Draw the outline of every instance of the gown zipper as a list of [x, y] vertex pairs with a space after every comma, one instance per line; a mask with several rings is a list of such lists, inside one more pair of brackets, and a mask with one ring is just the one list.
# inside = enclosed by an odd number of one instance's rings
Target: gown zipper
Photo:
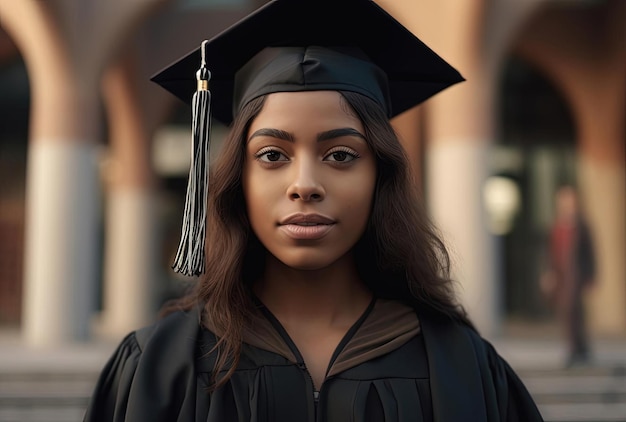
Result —
[[[329, 378], [326, 376], [318, 392], [315, 388], [315, 384], [312, 377], [300, 352], [295, 344], [285, 329], [275, 316], [257, 299], [261, 310], [283, 339], [294, 355], [297, 361], [297, 366], [305, 373], [309, 380], [313, 393], [314, 415], [314, 421], [318, 422], [318, 411], [321, 392], [325, 383]], [[373, 298], [363, 314], [361, 316], [348, 331], [338, 345], [329, 363], [326, 375], [340, 352], [345, 346], [370, 313], [377, 299]]]
[[316, 390], [315, 387], [312, 376], [306, 366], [305, 362], [302, 359], [298, 364], [299, 368], [304, 371], [309, 380], [312, 387], [313, 392], [314, 414], [314, 421], [318, 421], [318, 407], [319, 403], [320, 391]]

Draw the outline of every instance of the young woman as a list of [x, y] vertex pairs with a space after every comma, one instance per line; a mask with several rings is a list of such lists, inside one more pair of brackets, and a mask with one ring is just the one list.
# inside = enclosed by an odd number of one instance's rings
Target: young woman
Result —
[[[447, 252], [417, 201], [407, 159], [388, 118], [433, 94], [428, 89], [402, 105], [392, 71], [375, 64], [361, 48], [345, 41], [349, 32], [349, 16], [371, 16], [387, 25], [400, 26], [369, 0], [347, 0], [331, 18], [327, 12], [312, 17], [316, 28], [342, 28], [348, 30], [332, 37], [340, 47], [321, 47], [300, 38], [246, 54], [252, 58], [236, 65], [234, 95], [225, 108], [215, 99], [217, 118], [228, 122], [231, 105], [235, 117], [219, 158], [211, 167], [207, 218], [206, 271], [193, 291], [169, 308], [159, 323], [127, 335], [102, 373], [85, 417], [87, 421], [538, 421], [542, 419], [527, 391], [507, 363], [478, 335], [454, 297]], [[250, 39], [250, 29], [259, 26], [269, 31], [279, 23], [289, 22], [293, 7], [310, 6], [310, 15], [326, 1], [276, 0], [206, 46], [231, 42], [237, 34]], [[401, 36], [416, 42], [402, 27]], [[286, 29], [311, 35], [309, 29]], [[276, 40], [261, 40], [265, 45], [276, 45]], [[421, 50], [437, 66], [429, 50]], [[437, 90], [454, 82], [441, 81]], [[416, 66], [428, 69], [427, 59]]]

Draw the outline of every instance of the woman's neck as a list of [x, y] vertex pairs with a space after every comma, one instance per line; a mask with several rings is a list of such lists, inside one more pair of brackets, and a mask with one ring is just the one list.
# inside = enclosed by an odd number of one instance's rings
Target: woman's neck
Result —
[[317, 270], [299, 270], [286, 266], [271, 255], [267, 259], [265, 271], [262, 278], [254, 286], [255, 293], [259, 298], [282, 323], [287, 325], [304, 323], [318, 325], [344, 325], [347, 320], [352, 323], [355, 316], [358, 318], [370, 302], [372, 295], [368, 288], [364, 285], [359, 276], [351, 256], [345, 256], [330, 266]]

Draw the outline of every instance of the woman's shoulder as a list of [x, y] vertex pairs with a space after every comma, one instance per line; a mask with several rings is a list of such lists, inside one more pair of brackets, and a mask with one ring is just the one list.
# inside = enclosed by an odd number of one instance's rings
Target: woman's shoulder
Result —
[[181, 341], [180, 345], [190, 346], [195, 345], [195, 340], [198, 336], [200, 331], [203, 330], [200, 318], [200, 313], [196, 308], [188, 310], [181, 310], [172, 312], [155, 322], [151, 324], [138, 329], [129, 335], [134, 337], [142, 353], [147, 348], [157, 345], [159, 347], [164, 346], [164, 342], [169, 343], [179, 338]]
[[205, 337], [211, 334], [201, 327], [198, 310], [181, 310], [173, 312], [149, 325], [144, 326], [127, 334], [119, 343], [103, 369], [103, 373], [112, 372], [129, 371], [129, 367], [133, 367], [130, 371], [134, 373], [137, 367], [141, 365], [147, 358], [153, 365], [161, 360], [167, 360], [170, 365], [196, 354], [200, 332]]
[[427, 347], [434, 352], [436, 349], [438, 355], [448, 356], [458, 361], [464, 361], [463, 356], [474, 355], [476, 363], [480, 366], [490, 366], [499, 365], [504, 361], [489, 340], [482, 336], [480, 332], [474, 327], [462, 321], [446, 316], [427, 314], [418, 315]]
[[[143, 419], [146, 414], [165, 415], [173, 408], [182, 408], [181, 400], [185, 397], [193, 395], [196, 382], [196, 359], [201, 349], [200, 334], [204, 340], [210, 333], [201, 327], [198, 311], [191, 310], [174, 312], [152, 324], [129, 333], [118, 345], [101, 372], [90, 400], [84, 421], [98, 421], [113, 420], [113, 414], [126, 414], [126, 420], [173, 420], [165, 417]], [[172, 391], [177, 391], [176, 395], [172, 397]]]
[[[478, 420], [541, 421], [541, 416], [532, 398], [520, 378], [506, 360], [500, 356], [491, 343], [472, 327], [462, 322], [446, 317], [435, 317], [423, 314], [420, 319], [425, 346], [428, 354], [431, 385], [434, 395], [441, 397], [463, 397], [462, 401], [453, 406], [441, 403], [438, 413], [448, 415], [448, 420], [463, 420], [463, 415], [471, 414], [482, 415]], [[460, 385], [473, 387], [460, 391]]]

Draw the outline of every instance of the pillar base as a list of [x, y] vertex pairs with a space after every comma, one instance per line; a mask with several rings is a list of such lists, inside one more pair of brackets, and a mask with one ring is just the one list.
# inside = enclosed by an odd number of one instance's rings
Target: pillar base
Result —
[[38, 140], [29, 147], [27, 184], [24, 288], [23, 334], [27, 343], [33, 345], [47, 345], [87, 339], [89, 335], [89, 319], [94, 306], [98, 277], [97, 252], [99, 240], [100, 187], [98, 170], [99, 146], [84, 142], [45, 142]]

